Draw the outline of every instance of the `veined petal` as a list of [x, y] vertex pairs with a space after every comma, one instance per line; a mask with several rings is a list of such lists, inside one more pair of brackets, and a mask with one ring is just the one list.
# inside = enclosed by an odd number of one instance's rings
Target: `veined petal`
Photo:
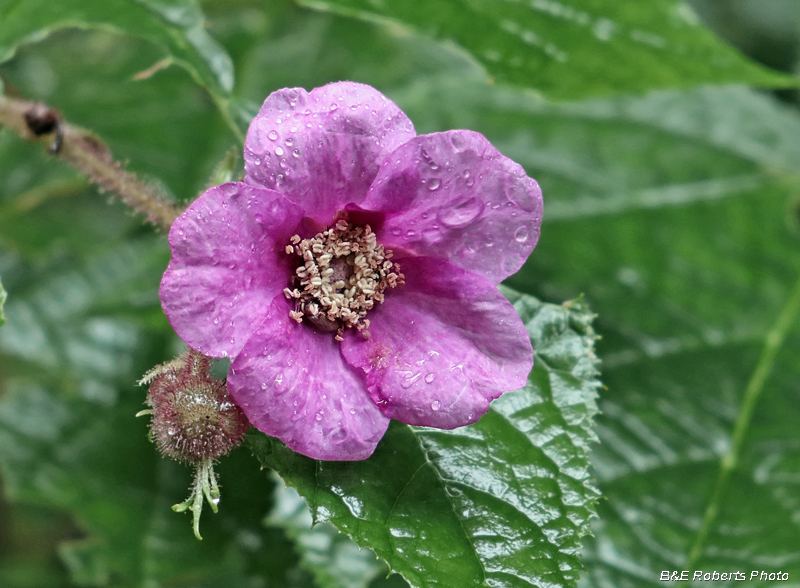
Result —
[[369, 457], [387, 429], [389, 421], [372, 402], [360, 374], [342, 359], [339, 344], [330, 333], [320, 333], [307, 324], [299, 324], [289, 318], [290, 303], [281, 296], [272, 301], [267, 318], [255, 332], [233, 363], [227, 379], [229, 390], [252, 424], [265, 433], [279, 438], [291, 448], [314, 459], [329, 460], [359, 460]]
[[268, 97], [248, 130], [244, 151], [246, 182], [276, 190], [304, 208], [308, 215], [323, 226], [330, 224], [335, 213], [349, 203], [357, 204], [364, 198], [378, 171], [379, 166], [386, 156], [415, 135], [412, 123], [396, 105], [376, 90], [366, 85], [341, 81], [307, 92], [301, 88], [279, 90]]
[[342, 352], [347, 362], [363, 371], [370, 394], [385, 415], [409, 424], [449, 429], [475, 422], [488, 410], [490, 401], [505, 392], [524, 386], [533, 363], [533, 352], [527, 331], [512, 306], [489, 280], [439, 259], [431, 258], [406, 258], [399, 260], [406, 284], [387, 293], [384, 303], [370, 313], [370, 338], [366, 339], [356, 333], [348, 332], [342, 345]]
[[302, 210], [275, 191], [235, 182], [211, 188], [193, 203], [172, 225], [169, 236], [172, 258], [161, 282], [160, 295], [164, 311], [176, 332], [189, 345], [207, 355], [218, 357], [236, 356], [242, 348], [253, 330], [264, 318], [273, 298], [289, 284], [291, 269], [284, 248], [302, 218]]
[[538, 241], [543, 205], [541, 191], [536, 181], [526, 176], [522, 167], [502, 155], [479, 133], [461, 130], [419, 136], [402, 145], [385, 160], [361, 208], [386, 213], [386, 218], [378, 239], [389, 248], [396, 247], [420, 256], [438, 257], [482, 275], [497, 284], [520, 269]]

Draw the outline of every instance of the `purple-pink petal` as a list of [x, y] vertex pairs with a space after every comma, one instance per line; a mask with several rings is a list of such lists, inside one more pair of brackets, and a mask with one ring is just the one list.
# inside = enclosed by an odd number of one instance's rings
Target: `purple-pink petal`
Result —
[[535, 180], [527, 177], [522, 167], [502, 155], [479, 133], [460, 130], [419, 136], [402, 145], [385, 160], [366, 198], [360, 205], [364, 209], [386, 213], [386, 221], [378, 235], [381, 242], [389, 248], [396, 247], [416, 255], [436, 257], [481, 274], [497, 284], [518, 270], [530, 254], [538, 240], [543, 206], [540, 188]]
[[292, 201], [303, 207], [307, 214], [321, 225], [329, 225], [335, 213], [350, 203], [358, 204], [365, 196], [377, 173], [380, 164], [386, 156], [415, 135], [412, 123], [396, 105], [376, 90], [366, 85], [349, 82], [333, 83], [307, 93], [303, 88], [281, 89], [268, 97], [248, 130], [244, 151], [246, 182], [279, 191]]
[[342, 359], [338, 342], [328, 333], [321, 333], [305, 324], [299, 324], [289, 318], [290, 304], [280, 295], [274, 300], [264, 321], [254, 333], [232, 365], [227, 380], [229, 390], [252, 424], [265, 433], [279, 438], [291, 448], [314, 459], [329, 460], [358, 460], [368, 458], [388, 427], [389, 420], [379, 411], [370, 398], [360, 375]]
[[239, 353], [255, 327], [259, 325], [274, 297], [288, 285], [291, 272], [289, 258], [283, 250], [302, 218], [302, 210], [276, 192], [242, 183], [229, 183], [210, 189], [191, 205], [172, 225], [169, 236], [172, 258], [162, 280], [160, 294], [163, 309], [174, 329], [187, 344], [207, 355], [218, 357], [233, 357]]
[[370, 314], [370, 339], [365, 339], [357, 333], [347, 333], [341, 350], [347, 362], [362, 370], [370, 393], [385, 415], [409, 424], [449, 429], [475, 422], [488, 410], [490, 401], [506, 391], [521, 388], [525, 383], [533, 362], [532, 348], [526, 329], [513, 307], [489, 280], [439, 259], [429, 258], [403, 258], [399, 262], [407, 284], [389, 292], [384, 303]]

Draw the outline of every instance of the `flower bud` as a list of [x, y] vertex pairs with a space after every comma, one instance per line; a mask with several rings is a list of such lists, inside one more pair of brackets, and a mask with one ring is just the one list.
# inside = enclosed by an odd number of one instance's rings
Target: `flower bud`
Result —
[[162, 454], [179, 461], [196, 464], [206, 460], [214, 460], [228, 453], [242, 442], [244, 434], [249, 426], [249, 422], [230, 396], [224, 382], [216, 380], [210, 373], [211, 359], [191, 348], [187, 353], [170, 362], [158, 366], [147, 373], [139, 384], [150, 384], [146, 403], [152, 407], [151, 435]]

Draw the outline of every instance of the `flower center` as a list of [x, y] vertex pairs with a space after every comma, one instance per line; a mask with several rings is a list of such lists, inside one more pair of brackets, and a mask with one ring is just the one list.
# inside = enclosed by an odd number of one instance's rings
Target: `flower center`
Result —
[[285, 249], [287, 254], [300, 257], [291, 286], [283, 291], [287, 299], [295, 301], [295, 307], [289, 315], [300, 324], [304, 318], [320, 331], [337, 332], [335, 338], [341, 342], [344, 328], [356, 328], [365, 338], [369, 338], [367, 313], [376, 305], [384, 301], [384, 290], [404, 284], [404, 277], [398, 264], [391, 261], [392, 251], [377, 243], [376, 236], [369, 225], [361, 226], [352, 225], [340, 216], [334, 226], [308, 239], [301, 239], [298, 235], [294, 235]]

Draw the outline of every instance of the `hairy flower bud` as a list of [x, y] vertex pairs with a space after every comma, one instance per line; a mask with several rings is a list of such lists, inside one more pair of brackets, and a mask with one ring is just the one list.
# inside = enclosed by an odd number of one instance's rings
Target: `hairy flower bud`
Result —
[[207, 459], [213, 460], [225, 455], [241, 443], [249, 424], [243, 413], [232, 400], [224, 383], [213, 378], [210, 373], [212, 359], [191, 348], [187, 353], [172, 361], [161, 365], [148, 372], [140, 383], [150, 383], [147, 403], [152, 409], [151, 428], [153, 439], [162, 454], [176, 460], [195, 464]]
[[194, 533], [200, 540], [199, 521], [204, 496], [215, 513], [219, 499], [219, 491], [213, 466], [216, 459], [225, 455], [242, 442], [249, 423], [241, 409], [233, 402], [224, 382], [216, 380], [211, 374], [211, 358], [189, 347], [188, 352], [171, 361], [153, 368], [140, 380], [139, 385], [150, 384], [146, 402], [152, 408], [140, 412], [137, 416], [151, 414], [151, 438], [163, 455], [194, 465], [195, 477], [190, 497], [184, 502], [172, 507], [176, 512], [193, 511]]

